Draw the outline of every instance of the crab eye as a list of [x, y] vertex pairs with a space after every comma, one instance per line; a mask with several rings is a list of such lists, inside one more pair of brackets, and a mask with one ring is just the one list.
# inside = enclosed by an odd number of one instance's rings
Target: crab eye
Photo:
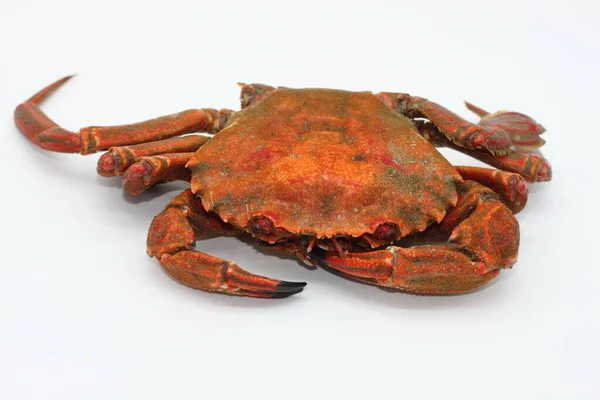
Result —
[[392, 242], [398, 239], [399, 233], [399, 228], [396, 224], [390, 223], [385, 223], [378, 226], [375, 231], [373, 235], [375, 239], [387, 242]]
[[274, 224], [269, 218], [260, 216], [258, 217], [254, 217], [248, 222], [248, 226], [250, 230], [254, 235], [267, 236], [273, 236], [276, 234], [276, 230]]

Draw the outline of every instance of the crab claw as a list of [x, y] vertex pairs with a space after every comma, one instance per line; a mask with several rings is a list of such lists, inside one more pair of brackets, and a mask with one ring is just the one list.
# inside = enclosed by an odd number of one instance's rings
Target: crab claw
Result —
[[221, 259], [202, 252], [193, 250], [193, 246], [196, 237], [209, 237], [214, 234], [226, 234], [232, 231], [223, 222], [205, 211], [201, 205], [201, 201], [188, 189], [170, 202], [166, 209], [154, 218], [149, 229], [147, 244], [147, 252], [149, 256], [157, 258], [166, 273], [176, 281], [189, 287], [211, 292], [219, 292], [231, 295], [264, 298], [284, 298], [301, 292], [306, 287], [306, 282], [289, 282], [270, 278], [250, 273], [231, 261]]
[[488, 129], [506, 132], [515, 146], [521, 148], [536, 148], [541, 146], [546, 142], [539, 136], [545, 132], [545, 128], [530, 117], [522, 113], [507, 111], [502, 111], [494, 113], [490, 113], [470, 103], [465, 102], [466, 107], [482, 118], [478, 124]]
[[303, 282], [291, 282], [273, 279], [250, 273], [231, 261], [225, 261], [197, 251], [180, 251], [173, 255], [169, 254], [162, 255], [159, 260], [166, 273], [178, 282], [192, 288], [208, 291], [214, 291], [232, 295], [274, 299], [285, 298], [301, 292], [307, 284]]
[[[451, 208], [438, 226], [432, 227], [442, 234], [441, 239], [447, 234], [447, 242], [439, 244], [429, 243], [417, 244], [411, 247], [390, 246], [386, 248], [370, 251], [349, 252], [344, 258], [331, 251], [321, 251], [317, 249], [308, 255], [309, 259], [317, 265], [334, 270], [345, 276], [368, 284], [399, 289], [415, 293], [432, 294], [445, 294], [460, 293], [476, 289], [497, 277], [502, 269], [509, 268], [516, 262], [519, 243], [519, 230], [518, 223], [510, 209], [501, 202], [494, 191], [474, 181], [466, 180], [459, 184], [459, 190], [461, 194], [455, 207]], [[477, 175], [477, 171], [470, 171], [472, 176]], [[499, 176], [507, 178], [507, 174]]]
[[499, 269], [487, 267], [485, 263], [473, 260], [458, 248], [451, 245], [441, 245], [437, 246], [419, 246], [412, 248], [389, 247], [384, 249], [359, 253], [351, 253], [343, 259], [333, 252], [319, 252], [310, 255], [311, 260], [321, 267], [334, 270], [342, 275], [357, 281], [373, 285], [398, 289], [414, 293], [429, 294], [451, 294], [469, 291], [482, 286], [499, 275]]

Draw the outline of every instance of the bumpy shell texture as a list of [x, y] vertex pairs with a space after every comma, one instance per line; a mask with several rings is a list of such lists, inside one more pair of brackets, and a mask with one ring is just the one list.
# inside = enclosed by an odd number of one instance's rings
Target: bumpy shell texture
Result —
[[456, 184], [461, 178], [445, 158], [429, 143], [418, 135], [413, 122], [392, 110], [372, 93], [319, 89], [279, 89], [260, 101], [238, 112], [231, 123], [195, 154], [188, 165], [192, 171], [192, 190], [201, 197], [205, 209], [214, 211], [225, 221], [244, 228], [253, 216], [266, 216], [277, 226], [293, 233], [312, 235], [322, 238], [343, 235], [359, 236], [365, 233], [372, 233], [381, 223], [396, 223], [403, 236], [423, 230], [434, 221], [440, 221], [457, 200]]

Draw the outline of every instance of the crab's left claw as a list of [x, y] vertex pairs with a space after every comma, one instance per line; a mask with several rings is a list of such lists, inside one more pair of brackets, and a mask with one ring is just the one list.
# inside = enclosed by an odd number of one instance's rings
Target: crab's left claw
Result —
[[212, 292], [219, 292], [231, 295], [264, 298], [284, 298], [302, 292], [307, 283], [303, 282], [291, 282], [273, 279], [248, 272], [231, 261], [221, 259], [193, 249], [196, 237], [200, 238], [218, 235], [229, 235], [236, 230], [202, 208], [201, 200], [188, 189], [172, 200], [162, 212], [153, 219], [149, 230], [147, 242], [149, 255], [158, 259], [165, 272], [176, 281], [192, 288]]
[[479, 124], [480, 125], [493, 130], [500, 130], [507, 133], [511, 140], [513, 145], [519, 148], [535, 148], [540, 147], [546, 142], [539, 136], [545, 132], [545, 128], [530, 117], [521, 113], [509, 111], [502, 111], [494, 113], [490, 113], [468, 102], [465, 102], [466, 107], [477, 115], [481, 117]]
[[432, 227], [442, 237], [447, 235], [447, 243], [418, 245], [410, 248], [395, 246], [364, 252], [351, 252], [343, 257], [334, 252], [323, 252], [317, 249], [308, 255], [309, 259], [320, 266], [332, 269], [352, 279], [374, 285], [399, 289], [415, 293], [430, 294], [454, 294], [472, 290], [484, 285], [499, 275], [501, 269], [509, 268], [516, 262], [519, 243], [519, 230], [518, 223], [513, 214], [492, 190], [476, 182], [467, 180], [458, 187], [461, 193], [457, 205], [451, 209], [440, 224]]

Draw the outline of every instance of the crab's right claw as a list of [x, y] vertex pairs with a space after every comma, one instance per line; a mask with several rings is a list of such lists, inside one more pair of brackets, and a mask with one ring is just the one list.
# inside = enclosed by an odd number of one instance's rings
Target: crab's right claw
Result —
[[[447, 238], [447, 242], [442, 244], [423, 243], [410, 247], [390, 246], [386, 248], [362, 252], [351, 252], [343, 257], [333, 251], [325, 252], [319, 249], [310, 253], [309, 258], [318, 265], [335, 270], [347, 277], [369, 284], [399, 289], [415, 293], [430, 294], [446, 294], [461, 293], [481, 287], [498, 276], [502, 269], [510, 268], [517, 260], [520, 233], [518, 223], [510, 209], [502, 202], [494, 191], [474, 181], [466, 180], [458, 184], [459, 198], [455, 206], [450, 209], [442, 221], [431, 229], [438, 231], [435, 233]], [[473, 177], [477, 171], [468, 170]], [[499, 178], [508, 176], [501, 174]]]
[[507, 111], [502, 111], [494, 113], [490, 113], [470, 103], [465, 102], [466, 107], [473, 112], [481, 117], [479, 125], [495, 130], [496, 129], [506, 132], [509, 136], [514, 146], [518, 148], [538, 148], [545, 144], [545, 141], [539, 136], [545, 132], [545, 128], [530, 117], [522, 113]]

